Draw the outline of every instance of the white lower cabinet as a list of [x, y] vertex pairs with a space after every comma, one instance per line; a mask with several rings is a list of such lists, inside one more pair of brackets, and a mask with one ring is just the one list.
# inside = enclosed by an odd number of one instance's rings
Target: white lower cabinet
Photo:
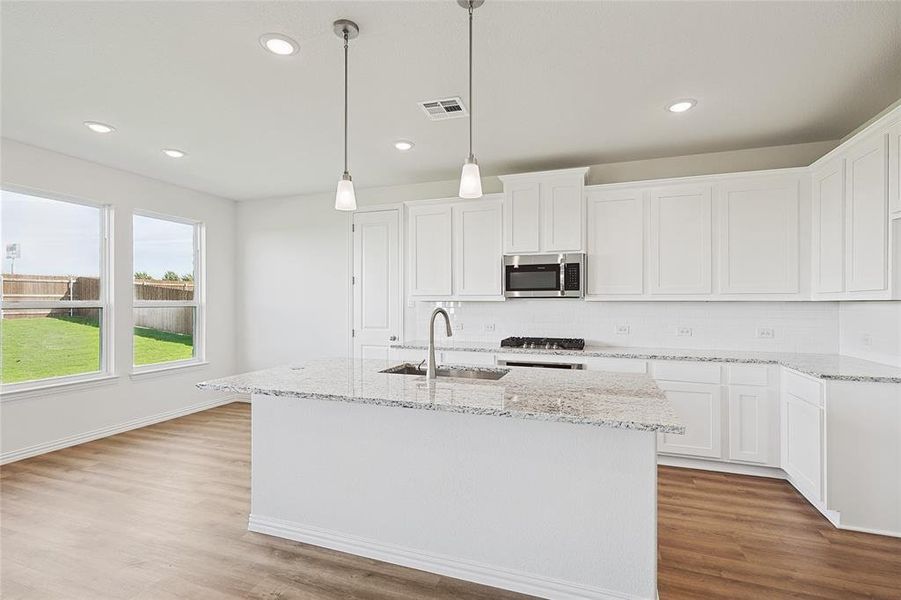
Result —
[[722, 458], [722, 389], [720, 385], [712, 384], [658, 381], [659, 387], [665, 391], [677, 414], [684, 424], [686, 429], [684, 435], [666, 434], [658, 434], [658, 451], [666, 453], [709, 458]]
[[821, 504], [825, 501], [824, 486], [824, 463], [825, 449], [824, 442], [825, 434], [824, 425], [825, 421], [821, 385], [817, 380], [791, 372], [785, 371], [783, 375], [781, 405], [781, 466], [797, 489], [806, 497], [816, 504]]
[[727, 387], [728, 405], [728, 460], [767, 464], [773, 463], [773, 446], [772, 441], [773, 421], [777, 417], [774, 393], [764, 387], [742, 385]]
[[783, 398], [783, 469], [793, 480], [799, 490], [811, 499], [821, 503], [823, 498], [822, 487], [823, 455], [822, 451], [823, 433], [823, 410], [798, 397], [788, 394]]

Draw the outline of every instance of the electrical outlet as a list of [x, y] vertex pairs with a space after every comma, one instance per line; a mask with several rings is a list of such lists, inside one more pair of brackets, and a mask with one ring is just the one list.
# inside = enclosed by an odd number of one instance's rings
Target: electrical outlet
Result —
[[862, 339], [861, 338], [862, 343], [865, 348], [870, 348], [872, 344], [872, 339], [870, 334], [863, 334]]
[[630, 326], [628, 325], [617, 325], [615, 329], [616, 334], [619, 335], [629, 335], [630, 333]]
[[688, 337], [692, 336], [693, 333], [692, 328], [688, 327], [678, 327], [677, 330], [677, 336], [682, 337]]
[[459, 321], [455, 321], [454, 323], [453, 321], [452, 329], [458, 331], [462, 331], [463, 329], [463, 323]]
[[484, 325], [484, 331], [488, 333], [495, 332], [495, 324], [493, 323], [489, 323]]
[[762, 328], [757, 328], [756, 333], [756, 337], [762, 339], [773, 339], [775, 336], [775, 332], [773, 328], [766, 328], [760, 327]]
[[414, 300], [410, 298], [408, 298], [407, 303], [407, 307], [410, 308], [414, 308], [415, 304]]

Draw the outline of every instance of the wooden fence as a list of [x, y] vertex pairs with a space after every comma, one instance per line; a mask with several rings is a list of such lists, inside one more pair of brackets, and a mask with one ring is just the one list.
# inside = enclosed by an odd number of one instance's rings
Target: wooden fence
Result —
[[[4, 274], [2, 281], [2, 292], [4, 300], [17, 301], [85, 301], [98, 300], [100, 295], [99, 279], [95, 277], [31, 275], [14, 275]], [[170, 308], [143, 308], [135, 311], [135, 325], [174, 333], [192, 334], [193, 330], [193, 307], [174, 307]], [[194, 283], [190, 281], [146, 280], [134, 280], [134, 299], [139, 300], [192, 300], [194, 293]], [[55, 308], [51, 309], [17, 309], [13, 312], [4, 311], [3, 318], [28, 318], [52, 316], [78, 316], [90, 319], [97, 319], [98, 309]]]

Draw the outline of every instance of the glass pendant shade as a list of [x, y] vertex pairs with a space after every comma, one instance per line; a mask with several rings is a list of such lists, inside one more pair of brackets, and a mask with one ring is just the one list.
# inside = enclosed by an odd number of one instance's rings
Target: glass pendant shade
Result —
[[470, 158], [464, 164], [462, 170], [459, 189], [459, 197], [466, 199], [474, 199], [483, 197], [482, 190], [480, 172], [478, 165], [474, 158]]
[[335, 210], [348, 211], [353, 211], [357, 209], [354, 188], [352, 180], [346, 173], [338, 183], [337, 187], [335, 205]]

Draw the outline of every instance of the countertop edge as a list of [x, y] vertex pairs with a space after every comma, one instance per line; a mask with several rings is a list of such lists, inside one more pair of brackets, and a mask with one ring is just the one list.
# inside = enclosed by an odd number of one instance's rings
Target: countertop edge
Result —
[[[888, 383], [901, 384], [901, 377], [865, 375], [847, 375], [823, 373], [801, 367], [790, 362], [773, 358], [746, 358], [715, 356], [700, 356], [647, 353], [633, 353], [614, 351], [592, 350], [559, 350], [479, 347], [467, 348], [451, 346], [436, 346], [436, 350], [446, 351], [488, 353], [501, 354], [524, 354], [558, 356], [576, 356], [594, 358], [616, 358], [642, 360], [674, 360], [696, 362], [716, 362], [746, 364], [772, 364], [791, 369], [810, 376], [825, 380], [873, 383]], [[394, 344], [389, 347], [396, 349], [427, 350], [427, 346], [423, 344], [410, 343], [408, 344]], [[884, 365], [890, 368], [893, 365]]]
[[551, 415], [518, 411], [498, 410], [465, 406], [460, 407], [442, 404], [428, 403], [404, 402], [379, 398], [353, 397], [342, 395], [321, 394], [282, 390], [272, 390], [224, 384], [199, 383], [195, 386], [200, 389], [232, 392], [236, 393], [265, 395], [314, 399], [359, 404], [376, 405], [390, 407], [474, 415], [531, 420], [623, 429], [638, 431], [680, 434], [684, 434], [686, 426], [675, 424], [650, 424], [610, 419], [586, 419], [562, 415]]

